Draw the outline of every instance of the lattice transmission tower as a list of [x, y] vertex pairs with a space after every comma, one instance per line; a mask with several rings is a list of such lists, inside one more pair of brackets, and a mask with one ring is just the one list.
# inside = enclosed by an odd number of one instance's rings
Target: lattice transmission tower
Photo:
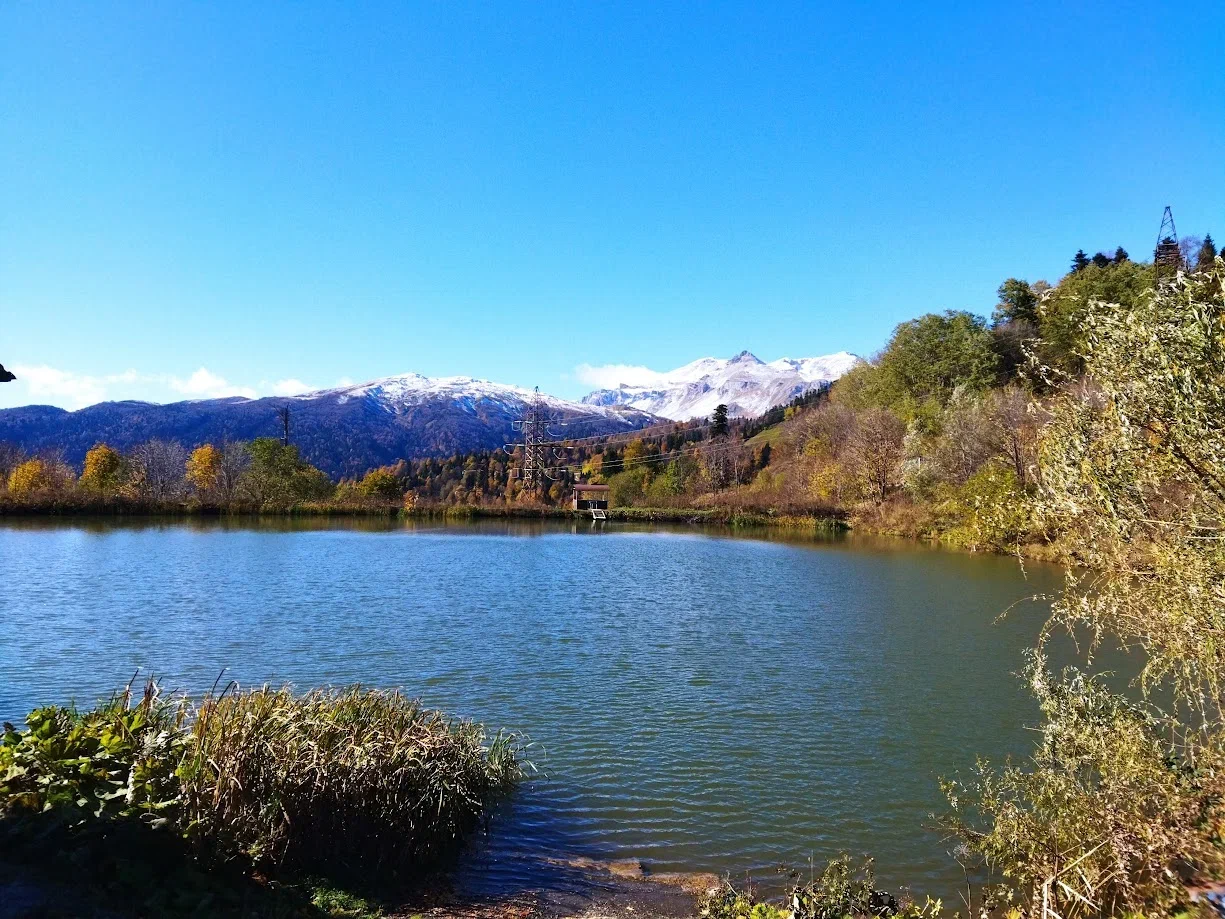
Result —
[[513, 421], [512, 428], [523, 433], [522, 444], [508, 445], [510, 449], [522, 447], [522, 461], [520, 476], [525, 490], [534, 491], [541, 489], [543, 480], [549, 473], [549, 445], [554, 440], [549, 429], [554, 422], [537, 386], [532, 399], [527, 405], [523, 418]]
[[1165, 206], [1162, 221], [1157, 238], [1154, 254], [1154, 267], [1158, 277], [1174, 274], [1183, 267], [1181, 251], [1179, 245], [1178, 238], [1170, 206]]

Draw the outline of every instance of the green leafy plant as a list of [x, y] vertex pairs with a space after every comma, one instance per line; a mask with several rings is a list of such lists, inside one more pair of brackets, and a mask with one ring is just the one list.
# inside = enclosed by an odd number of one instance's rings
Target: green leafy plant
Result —
[[19, 732], [8, 723], [0, 747], [0, 813], [17, 816], [59, 810], [68, 822], [115, 817], [138, 817], [157, 827], [177, 818], [180, 802], [177, 770], [187, 745], [184, 724], [188, 711], [183, 699], [165, 699], [151, 682], [138, 705], [132, 706], [130, 692], [121, 693], [92, 711], [82, 713], [70, 708], [50, 707], [33, 710], [27, 718], [28, 730]]
[[698, 914], [703, 919], [788, 919], [788, 910], [784, 907], [756, 899], [750, 891], [745, 892], [739, 891], [724, 879], [717, 889], [706, 894], [700, 903]]
[[741, 891], [725, 880], [717, 889], [707, 894], [699, 904], [699, 915], [705, 919], [843, 919], [847, 917], [900, 917], [904, 919], [937, 919], [942, 907], [941, 901], [928, 899], [921, 905], [906, 897], [899, 899], [876, 888], [872, 859], [866, 859], [856, 868], [846, 855], [830, 860], [819, 876], [806, 884], [798, 884], [791, 890], [786, 907], [757, 899], [751, 888]]
[[137, 702], [125, 691], [90, 711], [50, 706], [30, 712], [24, 731], [5, 723], [0, 749], [0, 851], [44, 874], [57, 866], [74, 866], [81, 884], [142, 915], [375, 915], [368, 903], [331, 887], [269, 885], [254, 878], [311, 874], [343, 881], [413, 877], [454, 853], [491, 804], [523, 775], [522, 746], [511, 734], [488, 735], [478, 724], [444, 717], [395, 692], [351, 688], [296, 695], [286, 689], [232, 690], [194, 705], [183, 696], [166, 697], [150, 682]]
[[849, 857], [841, 856], [830, 861], [817, 879], [806, 885], [798, 886], [790, 895], [793, 919], [840, 919], [845, 916], [894, 915], [898, 905], [892, 896], [876, 889], [873, 861], [866, 858], [858, 869], [852, 868]]

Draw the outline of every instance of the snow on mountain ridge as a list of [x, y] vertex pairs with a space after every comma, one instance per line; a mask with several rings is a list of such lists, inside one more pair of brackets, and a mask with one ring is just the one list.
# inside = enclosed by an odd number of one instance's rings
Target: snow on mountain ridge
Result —
[[672, 371], [659, 373], [647, 384], [625, 384], [594, 391], [583, 399], [584, 404], [598, 406], [627, 406], [674, 420], [709, 416], [718, 404], [726, 404], [732, 416], [752, 416], [760, 414], [822, 384], [837, 380], [861, 359], [845, 351], [819, 357], [793, 359], [784, 357], [766, 364], [746, 349], [731, 359], [701, 358]]
[[[338, 405], [357, 398], [368, 398], [387, 411], [392, 412], [438, 398], [448, 399], [471, 406], [476, 402], [491, 402], [508, 409], [519, 410], [537, 395], [532, 389], [464, 376], [430, 377], [411, 372], [355, 384], [308, 392], [292, 397], [299, 400], [335, 399]], [[625, 416], [630, 406], [595, 406], [563, 399], [541, 392], [540, 397], [543, 403], [551, 409], [564, 414], [598, 415], [631, 423]]]
[[[727, 359], [703, 357], [665, 373], [641, 368], [600, 368], [606, 370], [631, 372], [634, 382], [594, 391], [577, 402], [540, 392], [540, 398], [552, 411], [565, 416], [595, 416], [626, 425], [642, 424], [642, 413], [676, 421], [708, 416], [718, 404], [727, 404], [731, 415], [739, 417], [758, 415], [820, 385], [837, 379], [861, 359], [847, 352], [797, 359], [785, 357], [766, 363], [747, 350]], [[427, 403], [450, 402], [473, 414], [479, 405], [496, 406], [506, 414], [517, 416], [536, 395], [532, 389], [465, 376], [431, 377], [411, 372], [358, 383], [312, 391], [290, 397], [303, 402], [323, 400], [342, 405], [354, 399], [366, 399], [393, 415]]]

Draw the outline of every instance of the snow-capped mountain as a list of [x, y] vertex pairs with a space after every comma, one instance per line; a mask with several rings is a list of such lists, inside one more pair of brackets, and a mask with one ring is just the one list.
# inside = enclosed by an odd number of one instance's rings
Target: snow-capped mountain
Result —
[[[498, 447], [521, 438], [512, 423], [523, 416], [537, 393], [524, 388], [467, 377], [432, 378], [410, 373], [362, 383], [285, 397], [212, 399], [159, 404], [132, 401], [105, 402], [72, 412], [49, 406], [29, 406], [0, 410], [0, 442], [11, 441], [32, 452], [55, 449], [77, 465], [91, 446], [102, 441], [123, 450], [153, 438], [176, 440], [188, 447], [206, 443], [279, 435], [278, 408], [292, 403], [293, 440], [306, 459], [334, 476], [353, 476], [402, 458], [439, 457]], [[576, 438], [632, 430], [667, 419], [680, 420], [712, 414], [715, 406], [725, 402], [734, 416], [757, 415], [842, 374], [859, 359], [845, 352], [820, 358], [785, 359], [764, 363], [746, 351], [727, 361], [707, 357], [668, 373], [648, 374], [647, 382], [594, 392], [579, 403], [540, 393], [551, 416], [566, 423], [565, 437]]]
[[[759, 415], [804, 393], [837, 379], [853, 367], [861, 359], [846, 351], [820, 357], [794, 359], [784, 358], [765, 363], [746, 350], [730, 359], [703, 358], [671, 371], [651, 375], [645, 383], [623, 384], [591, 393], [582, 399], [586, 405], [607, 407], [626, 406], [673, 420], [681, 420], [709, 416], [718, 404], [727, 404], [730, 415], [748, 417]], [[642, 377], [640, 368], [635, 375]]]
[[631, 428], [643, 413], [630, 407], [618, 406], [594, 406], [563, 399], [525, 388], [465, 376], [427, 377], [413, 372], [352, 385], [315, 391], [291, 397], [297, 400], [335, 400], [336, 404], [343, 405], [351, 400], [360, 399], [393, 413], [437, 399], [444, 399], [457, 406], [474, 409], [479, 405], [488, 408], [498, 406], [520, 417], [525, 406], [538, 397], [552, 415], [561, 418], [569, 416], [598, 417]]
[[[59, 449], [68, 461], [78, 464], [92, 445], [101, 441], [123, 450], [153, 438], [176, 440], [189, 447], [205, 443], [278, 435], [277, 409], [291, 402], [293, 440], [306, 459], [334, 476], [352, 476], [399, 459], [451, 455], [498, 448], [523, 436], [512, 427], [536, 395], [532, 390], [465, 377], [431, 378], [411, 373], [350, 386], [318, 391], [287, 398], [192, 400], [161, 405], [143, 402], [106, 402], [71, 412], [49, 406], [30, 406], [0, 410], [0, 442], [12, 441], [31, 451]], [[551, 416], [567, 423], [564, 436], [577, 438], [632, 430], [662, 420], [631, 406], [591, 406], [540, 394]]]

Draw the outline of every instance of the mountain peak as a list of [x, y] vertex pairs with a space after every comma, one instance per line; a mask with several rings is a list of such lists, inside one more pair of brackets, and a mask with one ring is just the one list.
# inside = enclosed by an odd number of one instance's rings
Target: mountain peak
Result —
[[703, 358], [668, 372], [652, 372], [649, 382], [635, 383], [619, 382], [615, 387], [590, 393], [583, 401], [595, 405], [622, 405], [674, 420], [708, 417], [718, 404], [727, 404], [731, 416], [742, 417], [759, 415], [775, 406], [785, 404], [796, 397], [836, 380], [859, 360], [846, 352], [818, 357], [793, 359], [785, 357], [766, 364], [746, 349], [730, 359]]

